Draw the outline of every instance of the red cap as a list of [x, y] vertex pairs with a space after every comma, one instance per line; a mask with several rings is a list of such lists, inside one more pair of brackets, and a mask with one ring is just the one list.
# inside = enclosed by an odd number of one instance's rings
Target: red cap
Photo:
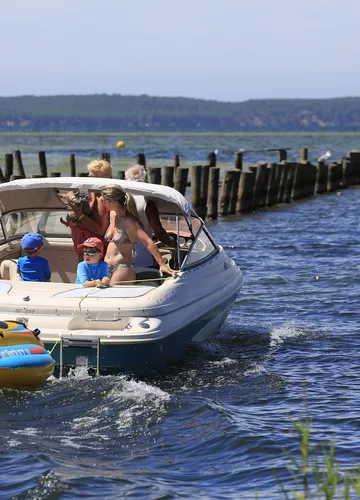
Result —
[[103, 243], [99, 238], [93, 237], [94, 238], [89, 238], [79, 245], [77, 247], [78, 250], [81, 251], [83, 250], [83, 247], [90, 247], [98, 249], [101, 253], [103, 253], [104, 247]]

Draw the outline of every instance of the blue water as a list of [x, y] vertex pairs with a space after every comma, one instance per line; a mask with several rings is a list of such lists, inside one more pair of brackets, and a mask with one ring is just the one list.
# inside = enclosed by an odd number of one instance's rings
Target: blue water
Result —
[[238, 217], [228, 217], [209, 224], [211, 233], [243, 270], [246, 282], [225, 326], [207, 344], [186, 349], [184, 359], [164, 372], [139, 380], [119, 376], [90, 378], [79, 370], [72, 378], [50, 381], [46, 387], [34, 391], [0, 390], [0, 429], [2, 448], [0, 459], [0, 499], [29, 499], [118, 498], [165, 499], [198, 498], [226, 499], [243, 498], [282, 499], [276, 476], [291, 485], [286, 468], [291, 463], [282, 450], [286, 448], [299, 458], [299, 446], [290, 421], [310, 414], [313, 418], [311, 443], [334, 440], [337, 459], [343, 472], [353, 468], [360, 460], [360, 364], [359, 360], [360, 344], [359, 299], [360, 291], [360, 238], [359, 234], [360, 188], [353, 188]]

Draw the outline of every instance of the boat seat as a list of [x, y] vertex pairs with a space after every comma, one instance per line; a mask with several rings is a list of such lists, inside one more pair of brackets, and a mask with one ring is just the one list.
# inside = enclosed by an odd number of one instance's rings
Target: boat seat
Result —
[[0, 279], [12, 281], [13, 280], [21, 280], [21, 278], [17, 271], [17, 259], [6, 259], [1, 262], [0, 267]]

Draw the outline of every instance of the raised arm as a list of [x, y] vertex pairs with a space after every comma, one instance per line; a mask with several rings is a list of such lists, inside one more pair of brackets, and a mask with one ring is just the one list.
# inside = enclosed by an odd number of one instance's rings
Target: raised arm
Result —
[[167, 246], [174, 247], [176, 244], [175, 240], [165, 231], [161, 224], [158, 209], [155, 203], [151, 200], [148, 200], [146, 207], [146, 216], [155, 234], [158, 239]]
[[152, 255], [158, 264], [161, 272], [169, 274], [174, 274], [174, 271], [170, 269], [164, 260], [159, 250], [153, 241], [145, 232], [140, 226], [139, 224], [135, 223], [134, 226], [134, 231], [137, 239], [139, 239]]

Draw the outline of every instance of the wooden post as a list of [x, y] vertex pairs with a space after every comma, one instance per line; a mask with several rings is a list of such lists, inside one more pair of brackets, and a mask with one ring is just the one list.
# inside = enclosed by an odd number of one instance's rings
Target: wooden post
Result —
[[125, 178], [125, 171], [121, 170], [117, 171], [117, 173], [116, 178], [122, 180], [126, 179]]
[[278, 160], [279, 162], [286, 161], [287, 159], [287, 151], [283, 149], [279, 149], [278, 154]]
[[239, 151], [235, 153], [235, 169], [242, 170], [243, 162], [243, 153]]
[[186, 167], [180, 167], [176, 169], [175, 180], [175, 189], [180, 192], [183, 196], [185, 196], [187, 184], [188, 174], [188, 168]]
[[173, 187], [174, 183], [174, 171], [175, 167], [173, 166], [163, 166], [161, 169], [161, 185], [170, 186], [168, 187]]
[[75, 154], [70, 154], [70, 176], [72, 177], [76, 177], [76, 167]]
[[345, 159], [344, 159], [342, 161], [342, 172], [341, 187], [344, 188], [348, 188], [349, 184], [350, 163], [350, 161]]
[[300, 160], [305, 161], [309, 160], [308, 159], [308, 148], [304, 148], [306, 147], [300, 149]]
[[147, 170], [147, 174], [148, 182], [152, 184], [161, 184], [161, 168], [159, 167], [149, 167]]
[[221, 188], [220, 201], [220, 209], [219, 211], [220, 215], [226, 215], [228, 214], [230, 198], [232, 188], [233, 178], [233, 171], [231, 170], [226, 170]]
[[146, 163], [145, 154], [141, 153], [138, 153], [136, 157], [136, 162], [138, 165], [142, 165], [142, 166], [146, 167]]
[[14, 180], [23, 179], [23, 176], [14, 174], [13, 173], [10, 177], [10, 181]]
[[233, 177], [230, 195], [229, 211], [228, 212], [229, 215], [237, 213], [236, 212], [237, 198], [240, 179], [241, 173], [241, 171], [235, 168], [232, 172]]
[[318, 161], [317, 164], [316, 170], [317, 170], [316, 174], [316, 178], [315, 193], [320, 194], [324, 194], [327, 190], [328, 174], [328, 170], [327, 166], [324, 161]]
[[18, 174], [24, 178], [26, 177], [24, 168], [22, 160], [21, 152], [20, 150], [16, 150], [14, 153], [15, 159], [16, 165], [17, 163], [17, 168]]
[[47, 169], [46, 156], [45, 151], [41, 151], [38, 153], [40, 170], [42, 176], [46, 178], [47, 176]]
[[6, 182], [6, 180], [1, 167], [0, 168], [0, 182], [2, 183]]
[[255, 179], [255, 174], [251, 172], [246, 172], [242, 171], [240, 176], [240, 180], [238, 190], [237, 199], [236, 212], [242, 212], [251, 211], [253, 207], [253, 198]]
[[279, 187], [277, 203], [283, 203], [284, 201], [284, 196], [287, 179], [289, 170], [289, 162], [285, 161], [278, 165], [282, 167], [279, 182]]
[[291, 196], [293, 188], [294, 181], [296, 168], [297, 168], [297, 163], [295, 162], [289, 162], [288, 165], [286, 181], [284, 192], [283, 202], [286, 203], [290, 203], [291, 201]]
[[174, 157], [174, 166], [176, 170], [180, 165], [180, 163], [179, 154], [175, 154]]
[[352, 169], [354, 173], [354, 175], [356, 179], [356, 184], [360, 184], [360, 150], [351, 150], [350, 152], [349, 150], [349, 155], [350, 161], [352, 165]]
[[269, 179], [267, 189], [267, 193], [266, 204], [267, 206], [271, 206], [277, 203], [279, 189], [279, 185], [277, 181], [277, 172], [278, 164], [276, 163], [268, 163], [267, 169], [268, 167], [269, 171]]
[[204, 218], [206, 217], [207, 207], [208, 190], [210, 165], [205, 165], [201, 166], [201, 172], [200, 195], [201, 217]]
[[104, 160], [110, 163], [111, 161], [111, 154], [108, 152], [102, 152], [100, 156], [102, 160]]
[[209, 152], [207, 157], [208, 159], [208, 165], [211, 167], [216, 167], [217, 157], [217, 156], [215, 152]]
[[50, 175], [50, 177], [55, 178], [61, 177], [61, 172], [55, 171], [56, 172], [51, 172]]
[[4, 174], [6, 182], [7, 181], [9, 181], [11, 176], [13, 173], [13, 155], [11, 154], [5, 154], [5, 170]]
[[201, 208], [200, 204], [201, 190], [201, 165], [196, 165], [198, 166], [193, 166], [191, 170], [191, 202], [194, 209], [198, 214], [201, 218], [201, 214], [197, 212]]
[[215, 220], [218, 216], [218, 207], [219, 189], [220, 169], [217, 167], [211, 167], [209, 173], [208, 197], [207, 210], [207, 217]]

